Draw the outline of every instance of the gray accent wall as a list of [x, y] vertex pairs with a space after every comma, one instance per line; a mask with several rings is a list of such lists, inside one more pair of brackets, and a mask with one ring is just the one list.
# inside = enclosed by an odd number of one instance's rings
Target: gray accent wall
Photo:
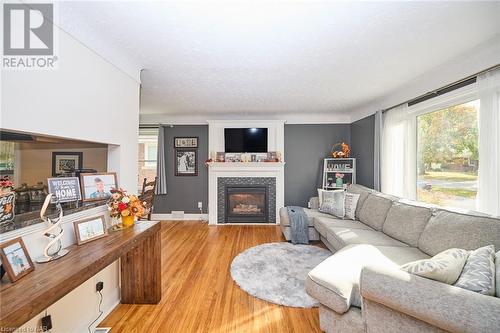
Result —
[[375, 116], [372, 115], [355, 122], [351, 124], [351, 152], [353, 157], [356, 157], [357, 165], [357, 183], [368, 187], [373, 188], [374, 182], [374, 136]]
[[[344, 141], [351, 145], [352, 156], [357, 158], [357, 183], [373, 188], [373, 162], [374, 116], [370, 116], [350, 124], [289, 124], [284, 126], [285, 152], [285, 205], [293, 205], [306, 206], [310, 197], [317, 196], [317, 188], [321, 187], [323, 158], [329, 157], [333, 143]], [[173, 210], [179, 210], [188, 213], [199, 213], [197, 206], [198, 201], [203, 202], [203, 212], [207, 213], [208, 195], [208, 171], [203, 162], [208, 158], [208, 125], [183, 125], [166, 128], [165, 138], [167, 165], [167, 195], [157, 196], [155, 200], [155, 213], [168, 214]], [[174, 137], [195, 136], [199, 137], [198, 158], [198, 177], [175, 177], [174, 172]]]
[[[207, 213], [208, 197], [208, 171], [204, 164], [208, 157], [208, 125], [180, 125], [166, 128], [165, 134], [167, 186], [167, 195], [156, 195], [154, 211], [157, 214], [169, 214], [172, 210], [183, 211], [186, 213], [199, 213], [197, 206], [199, 201], [203, 202], [203, 212]], [[198, 176], [175, 176], [174, 161], [174, 137], [198, 137], [198, 157], [197, 161], [198, 167]]]
[[284, 130], [285, 170], [285, 205], [293, 205], [306, 206], [310, 197], [317, 196], [317, 188], [321, 187], [323, 163], [323, 159], [329, 156], [333, 144], [340, 142], [350, 143], [350, 124], [285, 124]]

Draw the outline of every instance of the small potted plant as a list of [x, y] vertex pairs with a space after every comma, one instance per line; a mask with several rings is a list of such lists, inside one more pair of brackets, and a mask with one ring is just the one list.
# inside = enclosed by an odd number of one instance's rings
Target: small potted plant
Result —
[[346, 174], [341, 173], [337, 173], [335, 174], [336, 182], [336, 186], [340, 188], [343, 187], [343, 179], [345, 175]]
[[110, 191], [112, 195], [108, 203], [108, 209], [110, 212], [110, 216], [114, 218], [121, 218], [122, 223], [121, 223], [123, 227], [129, 227], [134, 225], [135, 219], [140, 217], [144, 215], [146, 207], [146, 202], [141, 202], [136, 195], [128, 195], [125, 190], [120, 188], [118, 189], [113, 189]]

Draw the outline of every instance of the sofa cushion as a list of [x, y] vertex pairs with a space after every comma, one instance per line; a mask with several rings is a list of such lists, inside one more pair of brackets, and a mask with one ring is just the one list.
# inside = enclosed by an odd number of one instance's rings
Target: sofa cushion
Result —
[[359, 220], [377, 230], [382, 230], [385, 221], [388, 213], [392, 205], [394, 200], [397, 200], [397, 198], [379, 193], [371, 193], [367, 198], [364, 203], [359, 213]]
[[495, 295], [495, 250], [493, 246], [489, 245], [478, 249], [471, 252], [468, 257], [464, 267], [458, 279], [454, 285], [458, 287], [476, 292], [482, 294], [493, 296]]
[[349, 306], [361, 307], [361, 298], [359, 292], [359, 282], [361, 269], [365, 266], [369, 265], [382, 266], [388, 268], [398, 269], [401, 264], [420, 259], [427, 258], [428, 256], [416, 248], [404, 247], [378, 247], [371, 245], [361, 244], [347, 246], [322, 262], [307, 274], [311, 281], [306, 282], [306, 290], [313, 297], [336, 312], [342, 314], [349, 310]]
[[[309, 224], [309, 226], [313, 227], [313, 218], [316, 217], [330, 217], [332, 216], [318, 211], [318, 210], [309, 209], [304, 207], [304, 211], [308, 218]], [[282, 207], [279, 212], [280, 214], [280, 224], [282, 225], [289, 226], [290, 224], [289, 218], [288, 215], [287, 207]]]
[[408, 245], [390, 237], [379, 231], [373, 230], [367, 230], [350, 228], [340, 227], [331, 227], [327, 234], [327, 240], [334, 248], [339, 249], [351, 244], [368, 244], [378, 246], [394, 246], [407, 247]]
[[443, 251], [431, 258], [416, 261], [405, 264], [401, 268], [405, 271], [420, 276], [448, 284], [452, 284], [457, 281], [466, 262], [469, 252], [466, 250], [454, 248]]
[[394, 202], [389, 211], [385, 222], [382, 229], [384, 233], [411, 246], [417, 247], [419, 238], [431, 216], [432, 212], [429, 208], [412, 205], [400, 202]]
[[360, 196], [358, 200], [355, 215], [359, 220], [359, 214], [362, 207], [365, 201], [370, 193], [374, 192], [374, 190], [368, 188], [361, 185], [353, 184], [352, 184], [347, 187], [347, 192], [357, 194], [361, 195]]
[[359, 229], [370, 230], [374, 230], [366, 225], [358, 221], [349, 220], [345, 220], [333, 217], [318, 217], [313, 218], [313, 223], [315, 228], [325, 239], [330, 228], [335, 227], [341, 227]]
[[488, 217], [465, 214], [443, 210], [436, 210], [424, 229], [418, 243], [418, 247], [424, 252], [431, 255], [435, 255], [438, 253], [450, 248], [459, 248], [469, 250], [474, 250], [481, 247], [489, 245], [494, 245], [496, 249], [500, 249], [500, 219]]

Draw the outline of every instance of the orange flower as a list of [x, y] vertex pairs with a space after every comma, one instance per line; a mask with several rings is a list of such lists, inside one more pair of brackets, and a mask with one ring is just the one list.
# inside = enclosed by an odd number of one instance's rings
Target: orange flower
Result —
[[130, 211], [128, 209], [124, 209], [126, 210], [121, 211], [121, 215], [124, 216], [128, 216], [130, 215]]

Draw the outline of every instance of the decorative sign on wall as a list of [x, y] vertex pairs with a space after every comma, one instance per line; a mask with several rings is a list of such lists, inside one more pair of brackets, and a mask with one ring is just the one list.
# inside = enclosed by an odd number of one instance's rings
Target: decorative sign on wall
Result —
[[48, 178], [48, 188], [49, 192], [54, 194], [52, 201], [53, 203], [57, 199], [61, 202], [66, 202], [77, 201], [81, 199], [80, 184], [78, 177], [60, 177], [56, 178]]
[[15, 196], [15, 192], [9, 192], [11, 193], [4, 194], [0, 196], [0, 223], [11, 221], [13, 220], [15, 215], [14, 210]]
[[198, 146], [198, 137], [175, 137], [174, 140], [174, 144], [175, 148], [197, 148]]

